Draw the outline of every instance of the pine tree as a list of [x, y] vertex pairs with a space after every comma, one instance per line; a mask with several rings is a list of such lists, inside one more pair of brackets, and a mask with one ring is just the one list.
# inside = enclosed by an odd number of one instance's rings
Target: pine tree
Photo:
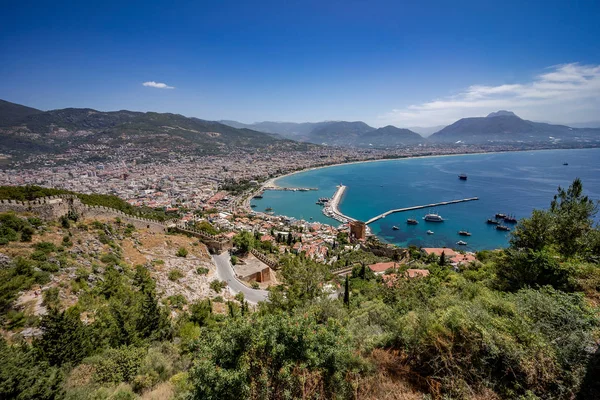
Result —
[[344, 299], [344, 303], [348, 308], [349, 304], [349, 279], [347, 274], [346, 276], [345, 283]]
[[44, 358], [52, 365], [62, 365], [66, 363], [77, 364], [91, 352], [90, 340], [86, 326], [81, 322], [79, 314], [76, 309], [72, 308], [62, 312], [55, 308], [50, 308], [48, 312], [42, 319], [40, 324], [43, 334], [40, 340], [35, 343]]

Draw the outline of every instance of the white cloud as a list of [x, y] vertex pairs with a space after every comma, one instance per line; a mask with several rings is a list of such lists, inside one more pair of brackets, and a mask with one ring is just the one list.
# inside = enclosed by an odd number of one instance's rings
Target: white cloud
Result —
[[530, 82], [518, 84], [504, 84], [496, 86], [473, 85], [456, 95], [419, 104], [411, 105], [402, 109], [395, 109], [378, 117], [381, 124], [392, 124], [400, 126], [428, 126], [451, 123], [463, 117], [481, 116], [500, 109], [508, 109], [527, 119], [557, 122], [576, 122], [597, 119], [598, 110], [600, 110], [600, 65], [583, 65], [576, 63], [548, 67], [549, 72], [538, 75]]
[[173, 89], [175, 88], [164, 83], [161, 83], [152, 81], [148, 81], [143, 83], [143, 86], [156, 88], [163, 89]]

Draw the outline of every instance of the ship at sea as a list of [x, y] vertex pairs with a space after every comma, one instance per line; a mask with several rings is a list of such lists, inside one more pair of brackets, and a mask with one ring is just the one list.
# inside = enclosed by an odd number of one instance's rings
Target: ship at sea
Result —
[[515, 217], [511, 215], [508, 215], [504, 217], [504, 222], [513, 224], [518, 222], [516, 218]]
[[497, 220], [493, 219], [489, 218], [491, 219], [487, 219], [487, 224], [495, 225], [499, 225], [501, 223]]
[[497, 230], [504, 231], [510, 231], [510, 228], [508, 226], [502, 225], [497, 225], [496, 228]]
[[462, 241], [458, 241], [456, 244], [458, 245], [465, 246], [467, 245], [467, 242], [460, 240]]
[[396, 226], [393, 226], [392, 229], [394, 230], [398, 230], [400, 229]]
[[438, 214], [435, 213], [425, 214], [424, 220], [428, 222], [442, 222], [445, 220]]
[[467, 231], [459, 231], [458, 234], [462, 236], [471, 236], [471, 233]]
[[265, 212], [266, 210], [268, 212], [273, 210], [273, 208], [269, 207], [265, 208]]
[[418, 223], [419, 222], [415, 219], [407, 219], [407, 224], [410, 225], [417, 225]]
[[461, 174], [457, 176], [460, 178], [458, 179], [463, 180], [467, 180], [467, 175], [465, 174]]

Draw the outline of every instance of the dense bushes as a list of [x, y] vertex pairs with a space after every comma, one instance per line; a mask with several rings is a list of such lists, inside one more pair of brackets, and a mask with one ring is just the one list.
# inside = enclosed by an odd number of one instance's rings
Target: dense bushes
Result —
[[206, 331], [194, 352], [196, 360], [190, 374], [190, 382], [193, 386], [193, 397], [197, 399], [290, 398], [336, 398], [346, 398], [351, 396], [350, 375], [358, 369], [358, 363], [352, 353], [348, 334], [340, 324], [334, 321], [324, 324], [317, 324], [314, 318], [298, 316], [268, 315], [241, 320], [230, 320], [218, 331]]

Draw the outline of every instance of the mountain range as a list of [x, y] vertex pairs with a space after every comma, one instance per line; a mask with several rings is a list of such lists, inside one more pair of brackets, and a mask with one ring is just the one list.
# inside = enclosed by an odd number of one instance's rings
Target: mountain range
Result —
[[70, 108], [46, 111], [0, 100], [0, 152], [13, 154], [58, 153], [76, 148], [91, 149], [115, 149], [138, 150], [157, 153], [215, 154], [241, 150], [245, 151], [306, 150], [318, 145], [365, 148], [387, 148], [406, 147], [428, 144], [461, 145], [511, 143], [549, 144], [564, 143], [600, 143], [600, 128], [578, 128], [524, 120], [509, 111], [500, 110], [484, 117], [464, 118], [438, 130], [426, 139], [414, 131], [389, 125], [381, 128], [374, 128], [361, 121], [327, 121], [311, 123], [272, 122], [268, 121], [251, 124], [246, 124], [235, 121], [209, 121], [170, 113], [140, 112], [124, 110], [107, 112], [84, 108]]

